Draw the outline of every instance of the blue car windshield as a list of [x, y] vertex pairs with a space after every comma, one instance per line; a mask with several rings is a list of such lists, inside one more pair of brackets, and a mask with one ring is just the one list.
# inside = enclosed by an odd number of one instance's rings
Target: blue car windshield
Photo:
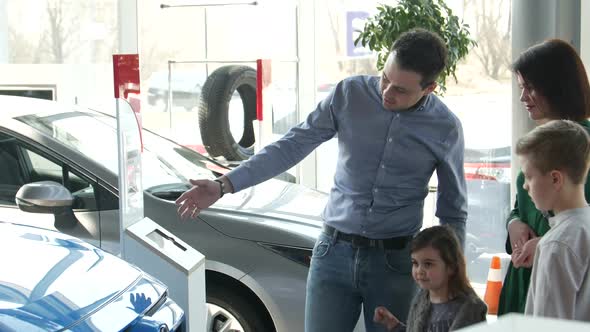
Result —
[[[117, 130], [116, 118], [102, 113], [86, 109], [39, 112], [37, 114], [21, 116], [16, 119], [31, 126], [44, 134], [53, 138], [90, 159], [102, 165], [114, 173], [118, 175]], [[191, 178], [214, 178], [214, 174], [207, 168], [207, 159], [196, 152], [165, 139], [145, 129], [142, 133], [144, 148], [142, 155], [142, 176], [143, 188], [147, 189], [158, 185], [181, 182], [186, 183]]]

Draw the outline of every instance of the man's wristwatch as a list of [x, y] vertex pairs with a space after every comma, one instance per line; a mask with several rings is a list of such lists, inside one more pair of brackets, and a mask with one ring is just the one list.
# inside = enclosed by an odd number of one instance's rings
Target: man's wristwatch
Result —
[[224, 195], [224, 191], [225, 185], [223, 181], [219, 179], [215, 179], [214, 181], [218, 183], [219, 183], [220, 189], [220, 197], [218, 198], [222, 198]]

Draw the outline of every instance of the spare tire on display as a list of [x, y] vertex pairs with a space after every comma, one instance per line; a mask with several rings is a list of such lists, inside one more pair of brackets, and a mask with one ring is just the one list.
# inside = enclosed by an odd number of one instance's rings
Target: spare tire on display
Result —
[[[200, 98], [198, 119], [202, 142], [210, 156], [214, 157], [221, 156], [230, 161], [246, 160], [253, 155], [255, 140], [253, 122], [256, 118], [256, 70], [248, 66], [230, 65], [218, 68], [207, 78], [201, 92]], [[233, 119], [243, 119], [242, 124], [243, 130], [240, 137], [235, 138], [229, 125]], [[232, 97], [237, 90], [242, 108], [230, 109], [230, 104]], [[243, 114], [236, 113], [241, 111]]]

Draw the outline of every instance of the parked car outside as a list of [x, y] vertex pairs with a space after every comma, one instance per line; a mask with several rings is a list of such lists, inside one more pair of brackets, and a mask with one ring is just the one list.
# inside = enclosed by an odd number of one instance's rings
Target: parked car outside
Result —
[[0, 266], [0, 331], [70, 331], [74, 332], [93, 331], [155, 331], [185, 331], [185, 313], [168, 295], [166, 286], [151, 276], [119, 258], [81, 240], [58, 232], [0, 221]]
[[485, 149], [466, 149], [464, 159], [465, 174], [468, 191], [468, 220], [466, 230], [468, 238], [466, 242], [466, 255], [469, 260], [473, 260], [483, 253], [505, 253], [505, 240], [507, 236], [506, 221], [511, 209], [510, 189], [511, 185], [511, 146], [497, 148]]
[[[192, 220], [181, 220], [176, 211], [175, 199], [189, 188], [188, 179], [193, 178], [214, 178], [219, 174], [211, 170], [216, 163], [193, 150], [181, 146], [144, 129], [142, 161], [145, 215], [159, 224], [205, 255], [208, 320], [208, 331], [303, 331], [306, 280], [313, 246], [322, 228], [320, 215], [327, 198], [325, 193], [282, 181], [272, 180], [233, 195], [228, 195]], [[17, 97], [0, 96], [0, 104], [4, 111], [0, 113], [0, 218], [60, 231], [79, 238], [113, 254], [119, 254], [118, 183], [116, 120], [112, 109], [105, 113], [80, 107], [49, 101]], [[70, 210], [64, 214], [36, 214], [19, 210], [15, 203], [15, 193], [24, 184], [48, 180], [60, 183], [75, 197]]]
[[[172, 71], [170, 78], [170, 83], [172, 91], [172, 107], [182, 107], [187, 111], [191, 111], [198, 106], [201, 90], [207, 76], [205, 72], [192, 70], [193, 71]], [[147, 100], [152, 109], [165, 112], [169, 110], [168, 106], [169, 92], [169, 74], [166, 70], [153, 72], [147, 81]]]

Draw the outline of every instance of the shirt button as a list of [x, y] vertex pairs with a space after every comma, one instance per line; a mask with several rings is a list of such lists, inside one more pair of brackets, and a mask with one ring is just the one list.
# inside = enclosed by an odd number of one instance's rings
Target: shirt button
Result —
[[371, 212], [374, 210], [371, 208], [370, 207], [368, 211]]
[[377, 187], [376, 189], [375, 187], [374, 192], [377, 193], [378, 191]]
[[385, 169], [385, 165], [383, 163], [381, 166], [382, 169]]
[[392, 142], [392, 138], [390, 138], [389, 137], [388, 142]]

